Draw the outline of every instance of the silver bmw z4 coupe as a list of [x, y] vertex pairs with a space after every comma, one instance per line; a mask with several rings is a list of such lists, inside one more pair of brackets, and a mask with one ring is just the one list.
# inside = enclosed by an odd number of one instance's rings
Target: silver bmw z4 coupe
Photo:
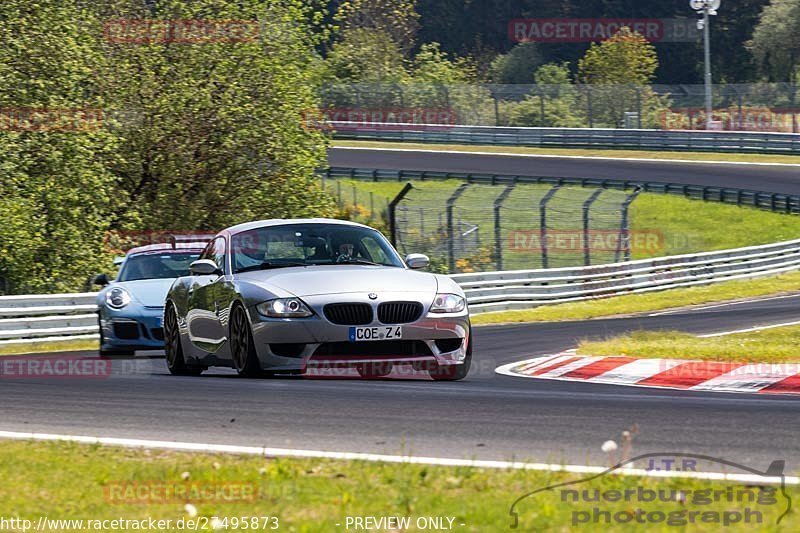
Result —
[[197, 375], [211, 366], [233, 367], [243, 377], [277, 374], [304, 374], [308, 368], [355, 368], [362, 377], [375, 378], [387, 376], [399, 365], [429, 374], [435, 380], [461, 380], [467, 375], [473, 354], [469, 313], [464, 293], [450, 277], [418, 271], [428, 265], [428, 257], [413, 253], [403, 260], [380, 232], [365, 225], [330, 219], [293, 219], [250, 222], [223, 230], [210, 241], [198, 259], [190, 265], [191, 275], [177, 278], [166, 296], [164, 319], [166, 358], [171, 374]]

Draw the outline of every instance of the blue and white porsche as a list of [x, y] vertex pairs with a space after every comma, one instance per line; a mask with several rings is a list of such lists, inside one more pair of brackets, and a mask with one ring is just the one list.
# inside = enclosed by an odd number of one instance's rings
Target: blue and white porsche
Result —
[[111, 282], [104, 273], [95, 277], [94, 283], [103, 287], [97, 295], [98, 314], [100, 333], [100, 355], [104, 357], [116, 355], [133, 355], [135, 350], [156, 350], [164, 348], [163, 321], [164, 302], [167, 292], [175, 279], [189, 274], [189, 265], [199, 257], [205, 242], [174, 242], [154, 244], [134, 248], [128, 251], [121, 264], [117, 278]]

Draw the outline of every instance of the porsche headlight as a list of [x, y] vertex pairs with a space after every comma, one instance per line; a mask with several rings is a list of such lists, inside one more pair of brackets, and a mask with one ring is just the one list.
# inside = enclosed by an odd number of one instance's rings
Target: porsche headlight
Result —
[[430, 312], [435, 313], [455, 313], [463, 311], [466, 306], [466, 301], [463, 297], [453, 294], [437, 294], [430, 309]]
[[280, 318], [299, 318], [311, 316], [313, 313], [304, 302], [297, 298], [283, 298], [268, 301], [257, 305], [256, 307], [259, 313], [267, 317]]
[[120, 287], [115, 287], [106, 292], [105, 297], [106, 304], [113, 309], [121, 309], [128, 305], [131, 301], [130, 294], [124, 289]]

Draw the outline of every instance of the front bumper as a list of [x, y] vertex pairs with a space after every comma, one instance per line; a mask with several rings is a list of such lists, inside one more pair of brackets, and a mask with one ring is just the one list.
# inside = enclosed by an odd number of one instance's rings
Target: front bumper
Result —
[[[331, 364], [353, 365], [374, 362], [447, 365], [460, 364], [465, 360], [471, 340], [468, 310], [452, 314], [428, 313], [432, 295], [404, 292], [382, 294], [380, 300], [371, 300], [364, 294], [342, 294], [333, 299], [329, 295], [303, 298], [304, 302], [314, 311], [314, 315], [308, 318], [280, 319], [263, 317], [254, 307], [248, 307], [256, 350], [262, 368], [281, 371], [303, 370], [308, 366], [323, 366]], [[395, 341], [350, 341], [350, 326], [334, 324], [326, 318], [322, 308], [327, 304], [340, 302], [367, 303], [373, 307], [373, 322], [362, 326], [384, 328], [388, 326], [377, 321], [377, 305], [389, 301], [420, 301], [424, 307], [423, 315], [416, 321], [398, 325], [402, 330], [402, 339]]]
[[103, 341], [101, 349], [106, 350], [140, 350], [163, 349], [164, 345], [163, 328], [163, 307], [155, 307], [133, 306], [129, 305], [122, 309], [115, 310], [103, 305], [99, 309], [99, 322]]

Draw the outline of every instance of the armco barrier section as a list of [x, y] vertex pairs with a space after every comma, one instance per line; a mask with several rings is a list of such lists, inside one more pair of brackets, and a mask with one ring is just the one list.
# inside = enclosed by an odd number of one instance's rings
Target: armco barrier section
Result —
[[641, 192], [676, 195], [694, 199], [746, 206], [782, 213], [800, 213], [800, 196], [744, 189], [661, 182], [644, 182], [633, 180], [625, 180], [567, 177], [555, 177], [424, 171], [332, 167], [321, 171], [322, 176], [335, 179], [340, 178], [379, 181], [400, 181], [462, 179], [469, 183], [500, 185], [515, 183], [526, 183], [568, 186], [595, 187], [624, 190], [629, 190], [639, 188]]
[[623, 149], [778, 154], [800, 154], [800, 134], [782, 133], [691, 130], [684, 131], [672, 130], [515, 127], [380, 123], [366, 122], [331, 122], [335, 139], [458, 144], [545, 147]]
[[[488, 272], [469, 274], [458, 274], [451, 276], [465, 291], [471, 310], [475, 313], [536, 307], [542, 305], [586, 300], [759, 277], [800, 270], [800, 239], [786, 242], [711, 252], [666, 257], [586, 267]], [[0, 297], [0, 345], [24, 342], [98, 338], [95, 293]]]
[[0, 296], [0, 345], [35, 342], [48, 342], [58, 340], [99, 339], [97, 308], [95, 301], [96, 293], [78, 293], [72, 294], [30, 295], [18, 296]]

